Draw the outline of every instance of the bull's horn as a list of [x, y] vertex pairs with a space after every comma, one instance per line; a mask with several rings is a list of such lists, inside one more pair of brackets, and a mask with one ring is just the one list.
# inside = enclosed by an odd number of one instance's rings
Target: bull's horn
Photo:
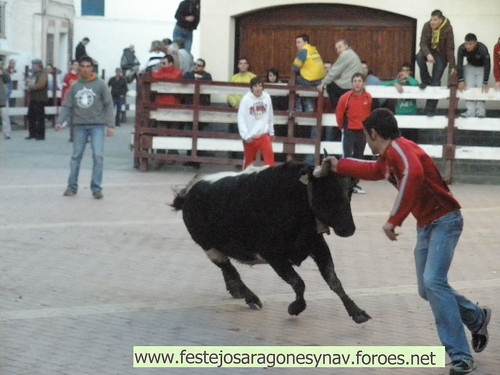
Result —
[[321, 166], [316, 166], [313, 172], [313, 176], [317, 178], [326, 176], [327, 175], [330, 168], [330, 162], [323, 162]]
[[324, 155], [324, 159], [328, 158], [329, 155], [326, 149], [326, 148], [323, 149]]

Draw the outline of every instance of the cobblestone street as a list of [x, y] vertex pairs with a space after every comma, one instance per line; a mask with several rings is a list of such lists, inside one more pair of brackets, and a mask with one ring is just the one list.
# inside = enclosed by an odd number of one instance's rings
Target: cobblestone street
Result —
[[[293, 290], [266, 265], [249, 266], [236, 264], [242, 278], [264, 303], [262, 311], [250, 310], [243, 300], [234, 300], [226, 291], [220, 270], [211, 263], [190, 237], [179, 214], [167, 206], [173, 199], [172, 188], [184, 186], [197, 172], [206, 173], [231, 167], [202, 166], [200, 171], [178, 165], [143, 173], [134, 169], [129, 143], [133, 127], [130, 122], [118, 128], [116, 136], [105, 141], [103, 200], [93, 200], [90, 188], [91, 149], [87, 148], [80, 173], [80, 189], [75, 197], [63, 197], [68, 175], [71, 150], [67, 132], [55, 132], [47, 127], [46, 141], [25, 140], [26, 131], [17, 128], [9, 141], [0, 141], [0, 328], [0, 374], [11, 375], [40, 374], [100, 374], [269, 374], [357, 374], [448, 375], [449, 368], [422, 368], [388, 369], [376, 368], [300, 369], [257, 368], [217, 369], [133, 369], [133, 346], [323, 345], [344, 346], [422, 346], [439, 344], [430, 308], [417, 294], [413, 260], [416, 221], [411, 217], [403, 224], [398, 242], [389, 242], [381, 230], [397, 192], [386, 182], [362, 182], [366, 195], [353, 195], [352, 204], [357, 231], [351, 238], [327, 237], [338, 275], [350, 297], [373, 318], [358, 326], [350, 319], [338, 297], [329, 290], [311, 259], [306, 260], [298, 270], [306, 284], [307, 309], [297, 317], [289, 317], [287, 307], [294, 298]], [[493, 312], [489, 327], [490, 343], [485, 352], [475, 355], [476, 375], [498, 375], [500, 371], [500, 238], [500, 186], [455, 184], [450, 187], [463, 207], [465, 226], [450, 273], [450, 285], [473, 300], [491, 307]]]

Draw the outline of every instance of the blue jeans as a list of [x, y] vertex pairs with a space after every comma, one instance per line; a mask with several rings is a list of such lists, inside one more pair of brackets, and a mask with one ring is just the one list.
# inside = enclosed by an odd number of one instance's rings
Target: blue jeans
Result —
[[125, 98], [123, 97], [116, 97], [118, 98], [113, 98], [114, 107], [115, 106], [116, 106], [115, 125], [116, 126], [120, 126], [120, 122], [122, 110], [122, 105], [126, 104], [125, 103]]
[[419, 295], [430, 303], [439, 337], [452, 361], [464, 359], [472, 359], [463, 324], [467, 326], [470, 331], [478, 331], [483, 321], [481, 308], [453, 290], [449, 284], [447, 275], [450, 267], [454, 252], [463, 228], [463, 219], [459, 210], [456, 210], [423, 227], [417, 227], [417, 242], [414, 252]]
[[105, 125], [75, 125], [73, 128], [73, 152], [70, 163], [70, 174], [68, 180], [68, 188], [77, 191], [78, 187], [78, 178], [81, 160], [86, 146], [87, 140], [90, 136], [90, 143], [93, 154], [93, 164], [91, 182], [91, 191], [94, 193], [101, 190], [103, 170], [103, 155], [105, 131], [106, 127]]
[[[431, 50], [431, 53], [434, 58], [436, 62], [433, 66], [432, 71], [432, 77], [429, 73], [427, 65], [427, 58], [421, 50], [416, 56], [417, 65], [419, 66], [422, 83], [425, 83], [431, 86], [441, 86], [441, 79], [447, 65], [445, 58], [441, 53], [436, 50]], [[436, 109], [439, 100], [432, 99], [426, 100], [426, 112], [434, 112]]]
[[364, 152], [366, 144], [366, 138], [363, 130], [359, 130], [343, 129], [342, 134], [343, 158], [349, 158], [364, 159]]
[[174, 41], [178, 39], [183, 39], [185, 44], [185, 49], [189, 52], [191, 52], [192, 43], [193, 35], [193, 31], [191, 30], [186, 29], [176, 24], [173, 31], [173, 37]]

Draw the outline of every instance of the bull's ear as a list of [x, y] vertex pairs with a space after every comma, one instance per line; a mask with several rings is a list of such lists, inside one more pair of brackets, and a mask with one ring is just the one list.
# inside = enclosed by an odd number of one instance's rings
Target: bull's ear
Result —
[[324, 160], [320, 166], [316, 166], [313, 172], [313, 176], [317, 178], [327, 176], [330, 169], [330, 163], [327, 159], [326, 161]]
[[299, 179], [299, 181], [305, 185], [308, 185], [310, 180], [309, 181], [309, 177], [307, 173], [304, 173]]

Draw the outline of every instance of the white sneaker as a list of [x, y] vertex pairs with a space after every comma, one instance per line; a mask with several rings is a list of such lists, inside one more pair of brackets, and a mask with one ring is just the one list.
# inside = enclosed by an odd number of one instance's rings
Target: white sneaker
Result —
[[356, 185], [353, 188], [353, 193], [358, 194], [365, 194], [365, 192], [360, 186]]

